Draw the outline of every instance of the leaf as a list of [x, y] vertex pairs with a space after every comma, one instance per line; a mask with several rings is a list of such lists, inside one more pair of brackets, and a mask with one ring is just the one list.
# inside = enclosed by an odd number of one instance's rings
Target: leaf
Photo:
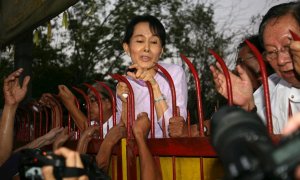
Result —
[[52, 28], [50, 20], [47, 24], [47, 40], [50, 41], [52, 36]]
[[39, 31], [37, 30], [35, 30], [33, 39], [33, 43], [37, 46], [41, 45], [40, 44]]
[[68, 15], [66, 11], [63, 13], [62, 26], [66, 29], [68, 29], [69, 24], [68, 19]]

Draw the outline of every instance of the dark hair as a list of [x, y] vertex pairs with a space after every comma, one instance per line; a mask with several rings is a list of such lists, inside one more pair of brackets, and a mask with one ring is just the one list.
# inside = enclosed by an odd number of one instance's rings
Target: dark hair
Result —
[[[246, 39], [252, 43], [258, 50], [261, 53], [263, 53], [265, 49], [264, 48], [260, 42], [259, 35], [254, 35], [247, 37], [240, 43], [238, 47], [238, 51], [240, 51], [243, 47], [247, 46], [245, 41]], [[267, 75], [271, 75], [271, 74], [275, 73], [275, 72], [272, 67], [271, 67], [269, 63], [265, 63], [267, 72]], [[235, 63], [239, 64], [238, 59], [236, 60], [237, 62]]]
[[262, 20], [259, 27], [259, 36], [260, 42], [263, 46], [263, 34], [266, 24], [271, 20], [276, 18], [276, 19], [288, 14], [290, 14], [295, 18], [299, 25], [300, 23], [300, 3], [298, 2], [288, 2], [290, 3], [285, 3], [274, 6], [271, 8], [269, 10], [265, 15]]
[[261, 53], [263, 53], [264, 49], [264, 48], [261, 44], [259, 38], [259, 36], [257, 35], [252, 35], [247, 37], [239, 44], [238, 49], [238, 50], [242, 49], [245, 45], [246, 47], [246, 43], [245, 40], [247, 40], [251, 42], [259, 51]]
[[[101, 94], [103, 99], [107, 99], [111, 100], [111, 97], [108, 91], [98, 83], [94, 83], [92, 86]], [[115, 86], [109, 82], [104, 83], [110, 88], [113, 94], [115, 94]], [[89, 89], [88, 88], [88, 93], [89, 93], [93, 92]]]
[[132, 37], [134, 30], [134, 28], [138, 23], [143, 22], [148, 22], [150, 27], [151, 32], [159, 37], [163, 48], [165, 46], [166, 34], [165, 29], [161, 22], [155, 17], [150, 15], [140, 15], [138, 16], [134, 16], [136, 17], [132, 18], [128, 25], [127, 25], [123, 41], [123, 43], [125, 43], [129, 44], [130, 42], [130, 38]]

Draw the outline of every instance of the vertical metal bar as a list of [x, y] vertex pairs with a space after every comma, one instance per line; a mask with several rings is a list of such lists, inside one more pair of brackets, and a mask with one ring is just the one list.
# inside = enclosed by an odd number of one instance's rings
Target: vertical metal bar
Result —
[[90, 120], [91, 122], [90, 115], [90, 101], [88, 97], [84, 91], [78, 88], [73, 86], [72, 88], [84, 97], [86, 103], [87, 109], [87, 114], [88, 122], [88, 126], [90, 126]]
[[17, 123], [18, 121], [19, 125], [19, 129], [18, 127], [19, 131], [17, 133], [16, 137], [18, 141], [21, 140], [23, 139], [19, 137], [24, 137], [25, 133], [22, 128], [23, 127], [22, 116], [21, 118], [19, 114], [21, 114], [17, 112], [15, 118]]
[[154, 98], [153, 89], [150, 83], [150, 82], [147, 81], [146, 84], [148, 88], [149, 92], [150, 102], [150, 113], [151, 129], [151, 138], [155, 138], [155, 130], [154, 115], [154, 100], [153, 102]]
[[[78, 130], [78, 128], [75, 123], [76, 122], [72, 122], [74, 123], [74, 133], [76, 128], [77, 128], [77, 133], [75, 138], [76, 140], [80, 138], [80, 133], [81, 133], [79, 128]], [[80, 110], [80, 105], [78, 100], [76, 96], [74, 96], [74, 100], [76, 105], [79, 110]]]
[[199, 127], [199, 132], [201, 137], [205, 136], [204, 135], [204, 124], [203, 124], [205, 119], [204, 118], [203, 106], [202, 102], [201, 89], [201, 85], [200, 81], [199, 76], [196, 69], [189, 59], [185, 56], [182, 54], [180, 54], [181, 58], [188, 66], [194, 78], [195, 82], [196, 91], [197, 99], [197, 104]]
[[33, 113], [33, 117], [34, 121], [33, 123], [34, 131], [34, 139], [36, 139], [36, 113], [33, 109], [32, 111]]
[[[57, 108], [58, 108], [58, 113], [60, 118], [59, 119], [59, 127], [62, 127], [63, 118], [63, 114], [61, 105], [58, 100], [58, 96], [55, 94], [51, 94], [51, 96], [46, 96], [49, 98], [55, 103]], [[57, 124], [55, 121], [55, 125]]]
[[[68, 112], [68, 134], [72, 133], [71, 132], [71, 116]], [[75, 130], [74, 129], [74, 131], [75, 131]]]
[[39, 114], [39, 122], [40, 120], [39, 125], [39, 136], [42, 136], [42, 112], [40, 109]]
[[46, 128], [45, 133], [49, 132], [48, 131], [49, 121], [49, 116], [48, 111], [46, 107], [43, 107], [45, 113], [46, 121]]
[[224, 61], [217, 53], [212, 50], [209, 50], [210, 52], [215, 58], [220, 65], [222, 69], [226, 79], [227, 90], [228, 100], [228, 105], [233, 105], [232, 88], [231, 79], [229, 73], [229, 71]]
[[[135, 111], [133, 90], [132, 87], [129, 82], [126, 78], [120, 75], [116, 74], [112, 74], [111, 77], [119, 81], [119, 82], [121, 81], [125, 83], [126, 83], [127, 87], [128, 87], [129, 91], [127, 106], [127, 138], [130, 139], [131, 137], [131, 130], [132, 122], [135, 117]], [[133, 119], [131, 120], [130, 121], [130, 116]]]
[[108, 85], [105, 84], [105, 83], [98, 81], [96, 81], [96, 82], [106, 89], [108, 92], [110, 96], [112, 104], [112, 108], [113, 120], [113, 126], [117, 125], [116, 124], [116, 99], [115, 95]]
[[176, 180], [176, 160], [175, 156], [172, 156], [172, 162], [173, 176], [173, 180]]
[[157, 66], [165, 76], [168, 80], [171, 92], [172, 98], [172, 112], [174, 117], [177, 116], [178, 116], [176, 99], [176, 91], [175, 87], [174, 82], [171, 76], [166, 69], [161, 66], [162, 65], [156, 64]]
[[203, 161], [203, 157], [200, 157], [200, 176], [201, 180], [204, 180], [204, 167], [203, 164], [204, 166]]
[[256, 57], [258, 61], [260, 67], [262, 79], [264, 94], [266, 109], [267, 126], [269, 134], [273, 134], [272, 114], [271, 110], [270, 95], [269, 90], [268, 79], [266, 70], [263, 58], [262, 56], [256, 47], [251, 43], [247, 40], [245, 41], [248, 46]]
[[188, 110], [187, 114], [187, 118], [188, 128], [188, 137], [191, 137], [191, 128], [190, 117], [190, 113]]
[[115, 167], [116, 167], [114, 158], [113, 155], [111, 159], [112, 163], [112, 180], [115, 180]]
[[31, 129], [30, 128], [30, 121], [29, 114], [26, 110], [25, 113], [27, 115], [25, 115], [28, 126], [27, 131], [28, 138], [27, 141], [28, 141], [32, 140], [30, 138]]
[[126, 83], [127, 86], [130, 92], [129, 94], [129, 98], [131, 99], [130, 105], [131, 111], [131, 118], [132, 118], [130, 122], [132, 124], [130, 124], [132, 127], [133, 122], [135, 119], [135, 103], [134, 92], [132, 87], [130, 83], [124, 76], [117, 74], [116, 75], [117, 77], [125, 83]]
[[91, 85], [87, 83], [82, 83], [86, 86], [95, 94], [98, 106], [99, 114], [99, 127], [100, 139], [103, 139], [103, 113], [102, 100], [100, 95], [96, 88]]

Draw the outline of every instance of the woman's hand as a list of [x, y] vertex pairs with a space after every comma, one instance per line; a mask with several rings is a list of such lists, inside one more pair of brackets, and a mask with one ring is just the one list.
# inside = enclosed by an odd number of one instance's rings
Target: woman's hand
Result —
[[127, 72], [127, 75], [133, 78], [133, 79], [137, 79], [145, 81], [145, 82], [148, 81], [152, 84], [150, 85], [156, 85], [157, 83], [155, 79], [154, 78], [154, 77], [156, 73], [157, 69], [155, 65], [152, 68], [148, 69], [144, 69], [138, 66], [138, 64], [134, 64], [128, 67], [131, 69], [135, 69], [138, 71], [134, 72]]
[[124, 82], [120, 82], [117, 84], [117, 88], [116, 89], [118, 97], [120, 98], [123, 103], [126, 103], [127, 102], [127, 98], [129, 93], [129, 89], [125, 83]]

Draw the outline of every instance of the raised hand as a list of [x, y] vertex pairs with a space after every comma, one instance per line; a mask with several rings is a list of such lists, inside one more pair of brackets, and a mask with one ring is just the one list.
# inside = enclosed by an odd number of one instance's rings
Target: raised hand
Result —
[[99, 134], [99, 126], [91, 126], [89, 127], [82, 133], [79, 141], [77, 145], [77, 151], [82, 154], [85, 154], [86, 153], [88, 144], [93, 137], [95, 133]]
[[290, 47], [290, 51], [292, 55], [292, 58], [295, 70], [300, 77], [300, 41], [291, 41]]
[[132, 129], [133, 131], [133, 135], [134, 133], [135, 138], [143, 137], [145, 140], [148, 136], [148, 135], [150, 128], [150, 121], [147, 114], [148, 113], [142, 112], [138, 114], [136, 121], [134, 121]]
[[70, 135], [68, 132], [68, 128], [64, 128], [57, 137], [53, 143], [53, 151], [59, 148], [69, 139], [74, 135], [74, 131], [70, 132]]
[[21, 86], [19, 82], [19, 78], [24, 69], [21, 68], [12, 73], [6, 78], [5, 77], [3, 89], [5, 100], [5, 104], [10, 105], [18, 105], [24, 98], [27, 92], [27, 88], [30, 78], [29, 76], [26, 76], [23, 81], [22, 86]]
[[113, 148], [119, 141], [121, 139], [125, 137], [126, 137], [126, 128], [123, 122], [121, 121], [119, 124], [111, 128], [105, 138], [101, 145], [96, 157], [96, 161], [99, 168], [106, 172], [108, 171], [111, 155]]
[[116, 89], [117, 95], [121, 100], [121, 101], [126, 103], [127, 102], [128, 92], [129, 94], [129, 89], [125, 83], [123, 82], [119, 82], [117, 85]]
[[74, 94], [69, 90], [67, 86], [63, 85], [59, 85], [58, 88], [59, 91], [58, 96], [62, 101], [64, 105], [74, 104], [75, 98]]
[[[186, 123], [183, 117], [179, 115], [180, 116], [177, 116], [170, 118], [169, 123], [168, 130], [170, 138], [171, 137], [184, 137], [188, 136], [188, 131]], [[179, 109], [177, 106], [177, 111], [179, 114]]]
[[133, 78], [133, 79], [137, 79], [145, 81], [149, 81], [152, 85], [156, 85], [157, 83], [155, 79], [154, 78], [154, 77], [156, 73], [156, 68], [155, 64], [153, 64], [153, 68], [148, 69], [144, 69], [140, 67], [139, 66], [138, 64], [134, 64], [128, 67], [131, 69], [135, 69], [138, 71], [134, 72], [127, 72], [127, 75]]
[[[250, 79], [244, 69], [242, 68], [238, 64], [237, 69], [239, 76], [238, 76], [230, 72], [229, 71], [232, 85], [233, 103], [236, 105], [240, 106], [244, 109], [248, 111], [251, 110], [254, 106], [253, 90], [252, 85]], [[210, 69], [213, 75], [213, 77], [217, 91], [226, 98], [228, 98], [228, 95], [225, 76], [221, 69], [221, 67], [217, 62], [217, 67], [211, 66], [210, 65]]]

